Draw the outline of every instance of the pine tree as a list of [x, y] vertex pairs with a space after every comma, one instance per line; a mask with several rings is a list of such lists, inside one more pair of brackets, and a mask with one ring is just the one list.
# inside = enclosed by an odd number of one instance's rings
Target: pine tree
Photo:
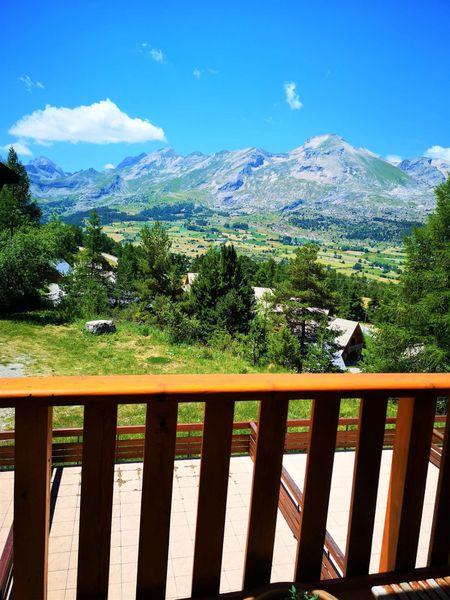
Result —
[[254, 294], [244, 274], [235, 250], [232, 245], [224, 245], [219, 249], [211, 248], [204, 256], [200, 266], [198, 277], [192, 287], [192, 300], [195, 314], [200, 322], [205, 337], [209, 336], [215, 329], [221, 329], [230, 333], [247, 333], [254, 314]]
[[101, 268], [102, 258], [101, 254], [102, 244], [102, 227], [100, 217], [97, 211], [93, 210], [86, 221], [86, 226], [83, 238], [85, 253], [85, 259], [91, 274], [92, 275]]
[[[327, 370], [331, 370], [334, 354], [336, 350], [334, 343], [336, 335], [327, 329], [328, 321], [327, 310], [333, 308], [335, 299], [327, 284], [327, 273], [325, 267], [318, 262], [318, 247], [314, 244], [308, 244], [297, 249], [294, 257], [287, 266], [287, 278], [276, 289], [273, 298], [274, 306], [282, 308], [281, 320], [285, 322], [289, 330], [297, 339], [299, 347], [298, 353], [293, 353], [296, 357], [296, 369], [300, 371], [323, 370], [323, 365], [327, 365]], [[317, 364], [313, 364], [315, 355]]]
[[450, 177], [435, 189], [437, 201], [436, 209], [424, 226], [415, 229], [410, 237], [405, 240], [406, 259], [405, 268], [396, 290], [392, 290], [384, 299], [378, 311], [378, 332], [373, 341], [368, 343], [368, 349], [365, 355], [365, 369], [369, 371], [385, 371], [390, 372], [405, 371], [446, 372], [450, 370]]
[[31, 199], [29, 178], [25, 168], [19, 160], [17, 154], [12, 146], [8, 153], [7, 166], [19, 175], [19, 181], [17, 184], [5, 185], [0, 193], [0, 231], [7, 230], [12, 235], [20, 227], [24, 225], [36, 225], [40, 222], [41, 212], [37, 204]]
[[139, 267], [139, 248], [130, 243], [126, 243], [121, 249], [118, 258], [116, 273], [116, 279], [114, 295], [119, 304], [128, 302], [136, 296]]
[[77, 254], [75, 263], [71, 273], [61, 285], [66, 293], [64, 300], [64, 307], [68, 317], [79, 317], [88, 319], [93, 317], [106, 315], [110, 309], [109, 302], [111, 282], [103, 270], [102, 261], [102, 223], [97, 211], [93, 210], [86, 221], [85, 231], [83, 233], [83, 249]]
[[165, 296], [174, 298], [181, 293], [181, 284], [177, 277], [174, 263], [171, 252], [171, 240], [164, 226], [160, 222], [156, 222], [150, 227], [146, 225], [141, 229], [140, 259], [139, 266], [139, 279], [138, 288], [141, 300], [147, 304], [151, 303], [157, 296]]

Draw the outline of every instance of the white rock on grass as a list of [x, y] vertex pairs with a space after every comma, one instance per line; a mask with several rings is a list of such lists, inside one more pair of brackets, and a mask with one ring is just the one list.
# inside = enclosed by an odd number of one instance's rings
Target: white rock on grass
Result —
[[116, 331], [115, 323], [111, 320], [94, 320], [92, 321], [86, 322], [85, 326], [86, 330], [95, 335], [107, 333], [112, 333]]

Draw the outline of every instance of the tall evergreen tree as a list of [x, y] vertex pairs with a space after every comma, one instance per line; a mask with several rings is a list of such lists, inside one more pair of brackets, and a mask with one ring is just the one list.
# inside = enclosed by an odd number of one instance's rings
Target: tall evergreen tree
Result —
[[158, 296], [167, 296], [173, 298], [177, 296], [181, 291], [181, 283], [176, 275], [176, 271], [171, 251], [171, 240], [164, 226], [160, 222], [156, 222], [150, 227], [146, 225], [141, 229], [141, 235], [139, 273], [139, 278], [138, 289], [142, 300], [146, 303], [150, 303]]
[[85, 231], [84, 233], [83, 240], [85, 252], [84, 257], [92, 276], [100, 267], [102, 262], [101, 249], [102, 251], [102, 228], [100, 216], [96, 210], [93, 210], [86, 221]]
[[450, 370], [450, 176], [446, 181], [438, 186], [435, 191], [437, 202], [436, 209], [424, 226], [415, 229], [410, 237], [405, 240], [406, 262], [404, 271], [395, 290], [391, 290], [382, 303], [378, 311], [378, 332], [369, 344], [365, 357], [365, 368], [369, 371], [383, 371], [392, 372], [405, 371], [446, 372]]
[[19, 160], [16, 152], [12, 146], [8, 153], [7, 166], [19, 175], [19, 181], [17, 184], [5, 185], [0, 193], [0, 231], [4, 230], [8, 231], [11, 235], [20, 227], [24, 225], [35, 225], [40, 223], [41, 212], [37, 204], [31, 199], [29, 178], [25, 168]]
[[86, 222], [83, 238], [84, 248], [77, 255], [72, 271], [63, 284], [66, 293], [64, 304], [68, 316], [73, 317], [91, 318], [104, 315], [109, 311], [109, 300], [112, 284], [107, 275], [103, 270], [101, 250], [102, 250], [102, 227], [100, 218], [97, 211], [93, 210]]
[[308, 244], [297, 249], [294, 257], [287, 266], [287, 277], [276, 289], [273, 298], [273, 304], [282, 309], [281, 320], [285, 322], [288, 328], [298, 341], [299, 347], [298, 351], [295, 355], [297, 363], [296, 367], [298, 371], [322, 371], [333, 370], [333, 359], [337, 348], [334, 342], [336, 335], [327, 328], [328, 320], [327, 309], [333, 308], [335, 299], [327, 284], [327, 272], [323, 265], [318, 262], [318, 246], [314, 244]]
[[244, 274], [233, 245], [222, 245], [220, 249], [210, 248], [201, 261], [198, 277], [192, 286], [192, 300], [195, 314], [201, 325], [205, 338], [216, 329], [222, 329], [232, 334], [239, 332], [247, 333], [254, 314], [254, 294]]
[[136, 296], [138, 275], [139, 271], [139, 254], [140, 248], [130, 243], [126, 243], [121, 249], [118, 258], [114, 295], [119, 304], [128, 302]]

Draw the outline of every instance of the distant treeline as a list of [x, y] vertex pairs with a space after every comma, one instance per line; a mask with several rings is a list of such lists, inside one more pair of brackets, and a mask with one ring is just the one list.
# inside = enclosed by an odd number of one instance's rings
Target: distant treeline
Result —
[[[97, 207], [96, 211], [101, 219], [102, 224], [105, 225], [120, 221], [125, 221], [146, 222], [150, 220], [161, 221], [173, 221], [183, 219], [188, 219], [199, 216], [207, 216], [213, 212], [204, 207], [191, 202], [182, 202], [163, 204], [157, 205], [153, 207], [145, 209], [137, 213], [133, 214], [122, 211], [105, 206]], [[78, 211], [70, 215], [62, 217], [65, 222], [74, 225], [82, 225], [92, 212], [92, 210]]]
[[350, 220], [344, 220], [325, 215], [303, 216], [294, 215], [289, 219], [292, 225], [305, 229], [326, 231], [332, 229], [336, 230], [349, 240], [369, 240], [377, 242], [401, 242], [405, 236], [410, 235], [414, 227], [422, 225], [419, 221], [415, 221], [390, 219], [383, 217], [374, 217], [363, 222], [357, 222]]

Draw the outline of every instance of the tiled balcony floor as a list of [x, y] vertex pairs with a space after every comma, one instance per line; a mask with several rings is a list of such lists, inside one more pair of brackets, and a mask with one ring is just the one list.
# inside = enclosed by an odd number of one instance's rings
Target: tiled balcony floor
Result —
[[[135, 596], [140, 506], [142, 483], [142, 463], [116, 465], [115, 473], [109, 598], [127, 600]], [[75, 599], [81, 470], [78, 466], [64, 468], [56, 504], [50, 536], [49, 555], [49, 600]], [[171, 599], [189, 596], [191, 583], [199, 470], [199, 460], [177, 460], [175, 464], [167, 589], [167, 598]], [[221, 586], [222, 592], [239, 589], [242, 579], [242, 575], [253, 463], [249, 457], [231, 458]], [[336, 453], [327, 528], [341, 548], [345, 549], [346, 526], [348, 517], [354, 456], [354, 452]], [[278, 515], [272, 574], [272, 581], [284, 581], [292, 579], [296, 547], [296, 541], [279, 510]], [[384, 451], [383, 456], [371, 568], [376, 569], [379, 557], [384, 513], [386, 502], [391, 455], [391, 451]], [[418, 565], [424, 565], [426, 558], [426, 544], [429, 538], [438, 470], [430, 464], [419, 548]], [[0, 476], [0, 543], [2, 548], [12, 522], [13, 472], [2, 472]], [[284, 456], [284, 464], [298, 485], [302, 488], [307, 455], [297, 454]]]

